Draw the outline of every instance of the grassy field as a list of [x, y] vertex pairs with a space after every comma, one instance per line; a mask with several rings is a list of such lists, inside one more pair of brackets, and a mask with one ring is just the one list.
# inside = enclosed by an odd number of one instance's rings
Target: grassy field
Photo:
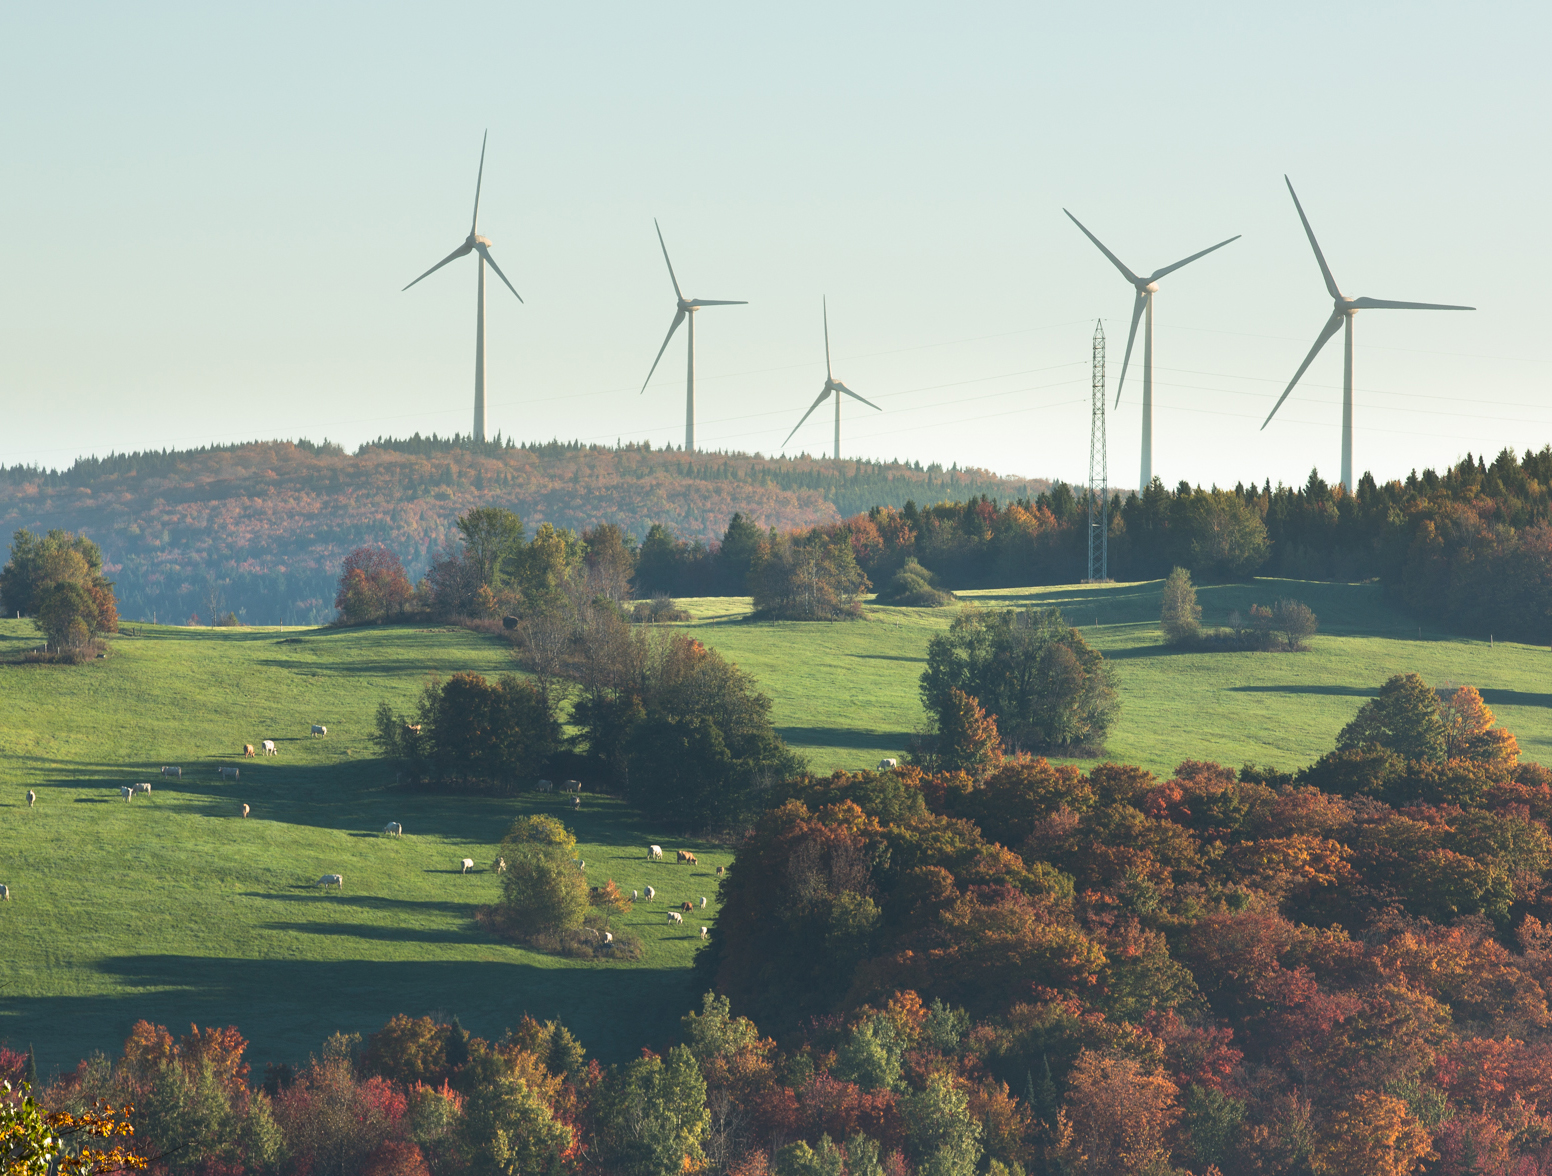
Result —
[[[520, 812], [564, 810], [559, 799], [439, 798], [396, 789], [366, 739], [379, 700], [407, 708], [428, 673], [502, 672], [510, 664], [500, 643], [459, 630], [205, 630], [137, 625], [113, 642], [113, 657], [77, 668], [0, 664], [0, 881], [12, 886], [14, 901], [0, 904], [0, 1041], [36, 1046], [44, 1069], [69, 1065], [92, 1049], [116, 1050], [134, 1020], [237, 1024], [253, 1043], [252, 1061], [298, 1060], [334, 1030], [373, 1031], [395, 1012], [456, 1014], [471, 1031], [495, 1035], [526, 1013], [563, 1019], [595, 1054], [611, 1061], [673, 1038], [678, 1017], [698, 1000], [687, 969], [715, 906], [714, 867], [730, 858], [716, 847], [675, 838], [619, 804], [589, 795], [573, 819], [590, 881], [656, 887], [664, 900], [713, 900], [681, 929], [667, 926], [662, 900], [625, 916], [648, 940], [642, 962], [595, 963], [551, 958], [499, 941], [478, 928], [473, 912], [499, 892], [488, 866], [508, 822]], [[1116, 664], [1123, 706], [1109, 755], [1163, 772], [1187, 757], [1299, 767], [1330, 749], [1338, 730], [1389, 673], [1415, 669], [1431, 681], [1476, 684], [1529, 757], [1552, 765], [1552, 651], [1453, 638], [1411, 625], [1368, 586], [1263, 581], [1200, 590], [1207, 624], [1222, 623], [1230, 609], [1287, 595], [1305, 600], [1322, 618], [1313, 651], [1297, 655], [1175, 653], [1160, 644], [1158, 583], [967, 593], [983, 606], [1056, 605]], [[749, 622], [746, 599], [691, 600], [689, 630], [745, 667], [775, 699], [775, 723], [818, 771], [868, 766], [899, 752], [923, 717], [916, 687], [929, 639], [951, 623], [953, 612], [870, 608], [867, 621], [834, 625]], [[695, 849], [700, 867], [646, 862], [646, 843]], [[37, 641], [30, 622], [0, 621], [0, 655]], [[275, 738], [280, 756], [243, 761], [241, 744]], [[153, 795], [122, 803], [117, 787], [149, 779]], [[344, 893], [320, 893], [317, 876], [340, 872]], [[403, 839], [379, 835], [389, 819], [404, 823]], [[156, 775], [163, 763], [183, 766], [181, 781]], [[222, 764], [241, 768], [236, 783], [217, 777]], [[461, 877], [456, 863], [467, 855], [480, 871]], [[328, 724], [327, 738], [309, 737], [312, 722]]]
[[[1476, 684], [1502, 724], [1517, 734], [1524, 756], [1552, 766], [1552, 653], [1547, 648], [1454, 637], [1422, 627], [1384, 605], [1379, 587], [1261, 579], [1252, 584], [1199, 588], [1206, 626], [1225, 624], [1231, 610], [1290, 596], [1311, 605], [1322, 622], [1310, 652], [1290, 654], [1176, 652], [1163, 644], [1158, 625], [1161, 591], [1159, 582], [962, 593], [962, 598], [987, 607], [1054, 606], [1115, 664], [1121, 687], [1122, 715], [1107, 745], [1108, 757], [1165, 772], [1188, 757], [1238, 765], [1248, 760], [1293, 770], [1332, 749], [1337, 732], [1390, 674], [1416, 670], [1432, 684]], [[917, 688], [929, 640], [950, 625], [955, 611], [869, 607], [866, 621], [830, 624], [750, 622], [747, 599], [710, 598], [686, 601], [696, 635], [753, 674], [774, 698], [776, 724], [816, 771], [874, 766], [881, 757], [898, 755], [924, 717]]]
[[[236, 1023], [252, 1042], [252, 1061], [299, 1060], [335, 1030], [372, 1031], [395, 1012], [457, 1014], [474, 1033], [498, 1034], [526, 1013], [565, 1020], [595, 1055], [616, 1059], [673, 1039], [679, 1018], [696, 1000], [687, 969], [716, 901], [714, 868], [730, 855], [649, 827], [619, 803], [588, 796], [572, 818], [590, 880], [659, 890], [659, 901], [623, 917], [647, 939], [647, 956], [635, 964], [554, 959], [498, 940], [477, 927], [473, 912], [500, 892], [489, 864], [511, 818], [533, 808], [561, 812], [566, 801], [431, 797], [395, 789], [366, 739], [379, 699], [407, 708], [428, 672], [500, 672], [510, 665], [500, 644], [462, 631], [368, 630], [197, 630], [137, 625], [113, 642], [113, 657], [81, 667], [0, 665], [0, 878], [14, 898], [0, 905], [0, 1038], [19, 1048], [35, 1042], [43, 1068], [69, 1066], [92, 1049], [116, 1051], [134, 1020], [145, 1017], [185, 1032], [189, 1023]], [[668, 927], [663, 902], [700, 899], [712, 899], [680, 928]], [[29, 622], [0, 621], [0, 650], [37, 641]], [[275, 738], [278, 757], [243, 760], [241, 744]], [[118, 786], [150, 780], [153, 795], [122, 802]], [[344, 893], [322, 893], [316, 878], [335, 871], [344, 875]], [[700, 866], [675, 866], [672, 849], [695, 849]], [[645, 861], [648, 840], [669, 849], [667, 863]], [[390, 819], [404, 824], [402, 839], [379, 835]], [[181, 781], [156, 774], [163, 763], [184, 767]], [[219, 780], [219, 765], [239, 766], [237, 782]], [[458, 861], [475, 858], [479, 872], [461, 877]], [[328, 725], [327, 738], [309, 737], [314, 721]]]

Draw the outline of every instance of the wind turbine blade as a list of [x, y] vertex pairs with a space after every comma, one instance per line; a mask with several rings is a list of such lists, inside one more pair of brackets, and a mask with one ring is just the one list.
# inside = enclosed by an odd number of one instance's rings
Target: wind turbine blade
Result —
[[684, 309], [678, 309], [660, 350], [656, 357], [642, 388], [643, 393], [662, 356], [678, 327], [688, 315]]
[[524, 302], [518, 293], [496, 263], [487, 246], [477, 243], [475, 247], [481, 256], [494, 270], [511, 292], [518, 298], [519, 302]]
[[1139, 283], [1138, 277], [1134, 274], [1080, 222], [1068, 211], [1064, 208], [1064, 212], [1119, 270], [1127, 280], [1135, 285]]
[[1328, 292], [1334, 300], [1342, 297], [1302, 208], [1286, 174], [1285, 180], [1312, 248], [1319, 264]]
[[784, 449], [786, 444], [819, 405], [829, 396], [831, 388], [827, 385], [783, 442], [781, 448]]
[[660, 243], [676, 294], [679, 301], [684, 301], [666, 249], [658, 222], [654, 219], [654, 223]]
[[1353, 301], [1353, 307], [1361, 309], [1420, 309], [1443, 310], [1473, 310], [1477, 308], [1467, 306], [1383, 300], [1361, 297]]
[[1310, 351], [1261, 427], [1263, 430], [1287, 398], [1304, 373], [1330, 338], [1342, 328], [1345, 315], [1340, 311], [1335, 311], [1328, 320]]
[[403, 290], [408, 289], [447, 264], [467, 254], [472, 251], [473, 246], [468, 241], [406, 286]]
[[1155, 271], [1149, 278], [1149, 282], [1155, 281], [1172, 272], [1240, 238], [1243, 235], [1237, 235], [1192, 255], [1171, 265]]
[[1142, 290], [1138, 290], [1134, 302], [1134, 310], [1120, 378], [1117, 387], [1116, 407], [1118, 408], [1122, 389], [1139, 322], [1145, 306], [1146, 296]]
[[688, 301], [687, 305], [693, 307], [700, 307], [722, 305], [748, 305], [747, 300], [712, 300], [697, 299]]
[[473, 215], [471, 219], [471, 237], [476, 231], [483, 171], [483, 164], [488, 136], [488, 128], [482, 140], [482, 145]]
[[836, 382], [834, 386], [840, 391], [879, 411], [883, 411], [880, 407], [867, 400], [847, 387], [843, 384]]
[[828, 336], [827, 307], [827, 298], [822, 303], [824, 319], [824, 331], [826, 358], [827, 376], [827, 381], [833, 380], [833, 375], [831, 369], [830, 348]]

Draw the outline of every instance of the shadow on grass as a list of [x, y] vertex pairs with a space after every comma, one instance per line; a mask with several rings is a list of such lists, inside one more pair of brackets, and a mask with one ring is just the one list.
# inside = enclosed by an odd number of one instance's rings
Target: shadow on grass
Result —
[[258, 891], [241, 892], [241, 897], [264, 899], [281, 902], [329, 901], [332, 905], [353, 907], [366, 910], [396, 913], [418, 913], [457, 916], [472, 919], [478, 904], [428, 900], [409, 900], [367, 895], [355, 896], [325, 889], [315, 884], [296, 884], [291, 890], [299, 893], [278, 893]]
[[829, 727], [801, 727], [783, 726], [777, 728], [782, 738], [790, 744], [875, 751], [881, 747], [891, 748], [904, 747], [911, 737], [911, 732], [899, 731], [895, 732], [848, 729]]
[[260, 925], [262, 930], [349, 938], [379, 942], [443, 944], [471, 944], [494, 945], [500, 942], [493, 937], [480, 932], [472, 925], [468, 930], [397, 927], [358, 923], [343, 924], [339, 923], [317, 922], [295, 923], [275, 922]]
[[1371, 698], [1377, 696], [1380, 691], [1375, 687], [1363, 687], [1332, 684], [1287, 684], [1283, 685], [1243, 685], [1225, 688], [1230, 692], [1250, 693], [1292, 694]]
[[1552, 707], [1552, 694], [1527, 692], [1509, 689], [1481, 688], [1479, 691], [1484, 701], [1493, 706]]
[[925, 664], [927, 660], [925, 657], [887, 654], [854, 654], [849, 655], [860, 660], [881, 660], [888, 661]]

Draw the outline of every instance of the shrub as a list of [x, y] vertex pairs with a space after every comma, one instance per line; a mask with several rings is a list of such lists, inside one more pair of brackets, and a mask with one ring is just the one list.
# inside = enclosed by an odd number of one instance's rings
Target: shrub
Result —
[[1197, 602], [1195, 589], [1191, 581], [1190, 573], [1185, 568], [1175, 567], [1164, 581], [1161, 614], [1161, 624], [1167, 643], [1178, 645], [1189, 644], [1198, 639], [1201, 631], [1200, 625], [1201, 609]]
[[877, 594], [876, 603], [904, 607], [944, 607], [956, 601], [954, 594], [938, 587], [936, 576], [922, 565], [912, 556]]
[[650, 601], [638, 601], [633, 607], [630, 619], [636, 623], [668, 623], [689, 621], [691, 617], [690, 613], [676, 604], [670, 597], [663, 593], [655, 593]]

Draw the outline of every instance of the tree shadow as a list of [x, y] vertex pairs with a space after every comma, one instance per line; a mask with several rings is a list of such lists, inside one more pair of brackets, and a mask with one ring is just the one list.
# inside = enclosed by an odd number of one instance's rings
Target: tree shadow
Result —
[[1225, 688], [1228, 692], [1255, 693], [1322, 695], [1348, 697], [1373, 698], [1379, 694], [1378, 688], [1329, 684], [1285, 684], [1283, 685], [1242, 685]]
[[297, 922], [273, 922], [259, 925], [262, 930], [348, 938], [378, 942], [401, 943], [456, 944], [496, 944], [500, 941], [491, 936], [483, 934], [472, 928], [467, 931], [440, 929], [384, 926], [360, 923]]
[[1552, 707], [1552, 694], [1544, 693], [1535, 693], [1510, 689], [1490, 688], [1480, 688], [1479, 692], [1486, 703], [1492, 706]]
[[791, 744], [844, 748], [857, 750], [876, 751], [881, 748], [905, 747], [911, 736], [910, 732], [873, 731], [831, 727], [805, 727], [781, 726], [776, 729], [784, 740]]

